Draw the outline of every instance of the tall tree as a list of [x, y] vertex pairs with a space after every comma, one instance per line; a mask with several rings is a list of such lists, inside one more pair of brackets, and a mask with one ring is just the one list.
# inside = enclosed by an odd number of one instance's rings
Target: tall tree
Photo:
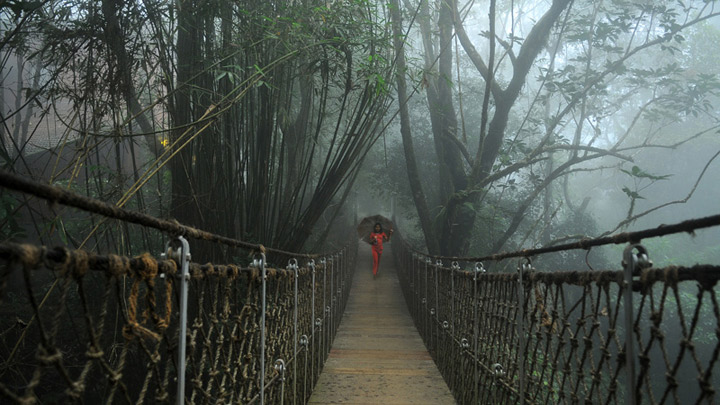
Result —
[[[442, 254], [460, 257], [468, 252], [478, 214], [485, 204], [501, 204], [502, 216], [482, 220], [502, 228], [487, 251], [498, 251], [515, 235], [539, 196], [555, 182], [587, 168], [579, 168], [586, 162], [611, 156], [617, 163], [630, 162], [637, 147], [628, 145], [627, 137], [617, 137], [608, 145], [597, 145], [602, 128], [592, 122], [602, 118], [603, 109], [590, 110], [601, 98], [623, 100], [644, 93], [621, 91], [618, 97], [606, 91], [611, 84], [631, 78], [633, 72], [627, 67], [652, 49], [668, 53], [676, 51], [683, 40], [681, 32], [718, 15], [709, 2], [698, 2], [692, 6], [679, 2], [669, 1], [656, 5], [624, 3], [611, 6], [593, 2], [558, 0], [536, 3], [531, 11], [518, 10], [515, 3], [489, 1], [487, 30], [478, 35], [467, 33], [465, 19], [474, 12], [452, 0], [439, 0], [434, 3], [422, 1], [419, 29], [424, 51], [426, 92], [437, 156], [441, 211], [436, 216], [436, 235]], [[465, 103], [471, 115], [481, 116], [479, 129], [468, 143], [458, 136], [457, 112], [453, 104], [452, 62], [453, 29], [462, 47], [463, 55], [475, 68], [483, 85], [470, 87], [483, 90], [470, 97], [475, 103]], [[548, 69], [557, 59], [560, 51], [564, 52], [560, 69]], [[546, 221], [552, 218], [552, 203], [544, 207]], [[497, 20], [505, 22], [501, 31], [494, 28]], [[555, 32], [553, 46], [547, 46], [551, 32]], [[712, 85], [705, 88], [704, 94], [712, 94]], [[654, 71], [658, 78], [667, 74]], [[540, 72], [540, 78], [532, 77], [534, 72]], [[415, 9], [408, 0], [405, 7]], [[587, 134], [588, 125], [594, 133]], [[515, 35], [522, 30], [528, 34]]]

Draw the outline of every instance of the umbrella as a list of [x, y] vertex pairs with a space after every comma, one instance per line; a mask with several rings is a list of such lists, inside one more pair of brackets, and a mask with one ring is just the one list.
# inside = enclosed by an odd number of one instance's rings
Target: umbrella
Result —
[[357, 231], [360, 238], [365, 242], [369, 243], [369, 235], [374, 229], [375, 223], [380, 223], [382, 227], [384, 232], [387, 232], [394, 227], [393, 222], [389, 219], [381, 215], [374, 215], [363, 218], [360, 222], [357, 227]]

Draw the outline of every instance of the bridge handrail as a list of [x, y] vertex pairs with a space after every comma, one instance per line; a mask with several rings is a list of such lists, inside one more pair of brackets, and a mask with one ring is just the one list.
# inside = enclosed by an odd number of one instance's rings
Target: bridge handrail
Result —
[[[181, 381], [177, 377], [181, 314], [177, 309], [182, 306], [180, 264], [175, 257], [159, 259], [148, 254], [132, 257], [14, 243], [0, 243], [0, 305], [0, 332], [5, 342], [12, 342], [15, 347], [0, 347], [0, 398], [13, 403], [47, 399], [93, 403], [173, 402], [179, 398], [172, 389]], [[349, 295], [355, 250], [346, 248], [335, 254], [300, 264], [292, 259], [286, 269], [242, 267], [231, 265], [189, 263], [189, 298], [186, 343], [187, 384], [182, 392], [189, 402], [220, 401], [224, 403], [304, 403], [309, 397], [326, 360]], [[42, 302], [38, 300], [47, 291]]]
[[[173, 242], [184, 241], [184, 236], [231, 246], [278, 254], [290, 258], [287, 269], [265, 268], [264, 257], [259, 268], [191, 262], [187, 242], [177, 249], [169, 245], [160, 260], [149, 254], [131, 257], [25, 244], [0, 243], [0, 336], [16, 345], [0, 349], [0, 397], [19, 404], [47, 397], [91, 403], [136, 402], [185, 403], [183, 398], [244, 403], [306, 402], [310, 395], [328, 354], [348, 298], [357, 245], [349, 244], [333, 252], [312, 254], [291, 252], [230, 238], [171, 221], [114, 206], [105, 202], [0, 170], [0, 186], [118, 220], [154, 228], [171, 234]], [[194, 317], [181, 325], [185, 313]], [[175, 396], [169, 388], [174, 384], [179, 388]], [[121, 333], [109, 325], [123, 327]], [[267, 304], [266, 287], [271, 289]], [[300, 266], [297, 259], [308, 260]]]
[[81, 195], [64, 188], [41, 183], [25, 177], [0, 169], [0, 185], [9, 189], [24, 193], [33, 195], [51, 202], [73, 207], [85, 211], [98, 214], [111, 218], [152, 228], [166, 232], [173, 236], [181, 236], [218, 243], [223, 245], [270, 252], [292, 257], [299, 257], [311, 259], [329, 255], [333, 252], [309, 254], [305, 253], [291, 252], [244, 241], [216, 234], [171, 220], [166, 220], [135, 211], [125, 209], [94, 198]]
[[696, 230], [720, 225], [720, 214], [705, 217], [687, 220], [668, 225], [661, 225], [657, 227], [633, 232], [624, 232], [602, 237], [583, 239], [577, 242], [547, 246], [539, 248], [532, 248], [475, 257], [447, 256], [429, 254], [408, 245], [407, 248], [413, 252], [432, 259], [472, 262], [495, 261], [511, 258], [524, 258], [548, 253], [579, 249], [585, 249], [612, 244], [637, 243], [644, 239], [685, 232], [692, 233]]
[[[462, 269], [458, 262], [516, 257], [526, 258], [538, 252], [530, 250], [481, 258], [459, 258], [451, 264], [412, 249], [397, 232], [392, 241], [400, 283], [415, 325], [459, 404], [517, 403], [528, 404], [629, 403], [716, 403], [718, 396], [715, 387], [720, 386], [720, 313], [720, 264], [698, 264], [690, 267], [672, 266], [653, 268], [647, 250], [637, 243], [629, 243], [623, 255], [623, 270], [539, 271], [527, 260], [520, 260], [516, 272], [486, 272], [481, 261], [469, 270]], [[716, 220], [703, 219], [637, 233], [645, 238], [656, 233], [688, 232], [692, 226]]]

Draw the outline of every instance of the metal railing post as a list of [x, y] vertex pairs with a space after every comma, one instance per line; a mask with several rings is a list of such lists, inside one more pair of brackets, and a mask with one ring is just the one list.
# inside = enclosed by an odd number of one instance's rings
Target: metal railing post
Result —
[[426, 257], [425, 260], [425, 268], [424, 266], [425, 271], [424, 290], [425, 290], [424, 294], [423, 303], [425, 305], [425, 309], [423, 311], [424, 317], [423, 315], [423, 320], [426, 338], [429, 343], [429, 338], [428, 334], [430, 333], [428, 326], [428, 317], [429, 309], [428, 311], [429, 301], [428, 289], [429, 281], [429, 274], [428, 276], [429, 271], [428, 267], [431, 262], [430, 258]]
[[518, 267], [518, 294], [518, 316], [517, 329], [519, 350], [517, 355], [518, 367], [519, 397], [520, 404], [525, 404], [525, 383], [524, 364], [525, 342], [525, 316], [523, 274], [532, 269], [532, 266], [529, 258], [527, 258], [525, 263]]
[[266, 260], [264, 252], [256, 255], [253, 261], [253, 266], [259, 269], [261, 273], [261, 309], [260, 340], [260, 404], [264, 405], [265, 401], [265, 347], [266, 311], [266, 297], [267, 277], [265, 263]]
[[332, 343], [332, 339], [334, 334], [335, 328], [335, 318], [336, 300], [335, 275], [335, 266], [338, 261], [335, 254], [331, 263], [330, 282], [330, 305], [331, 309], [330, 314], [330, 319], [329, 323], [330, 327], [330, 333], [329, 331], [330, 338], [328, 341], [328, 352], [329, 354], [329, 349]]
[[329, 308], [327, 305], [327, 277], [328, 269], [327, 260], [328, 259], [324, 258], [320, 260], [323, 265], [323, 302], [322, 306], [323, 312], [321, 316], [320, 331], [320, 342], [318, 354], [318, 370], [320, 373], [320, 367], [323, 363], [323, 361], [325, 354], [325, 347], [327, 344], [327, 329], [326, 324], [329, 313]]
[[415, 317], [419, 320], [419, 316], [421, 313], [422, 307], [421, 309], [420, 287], [421, 283], [420, 278], [420, 263], [419, 261], [420, 259], [418, 255], [414, 253], [412, 257], [413, 262], [414, 284], [413, 291], [415, 303]]
[[[639, 399], [637, 395], [637, 391], [635, 377], [635, 355], [633, 339], [634, 310], [633, 305], [633, 296], [632, 285], [634, 276], [638, 276], [641, 268], [649, 267], [653, 264], [649, 261], [647, 251], [644, 246], [637, 244], [631, 244], [625, 248], [623, 254], [624, 280], [624, 300], [625, 342], [625, 355], [627, 387], [626, 403], [633, 405], [638, 404]], [[638, 251], [638, 254], [633, 253], [634, 249]]]
[[440, 331], [440, 323], [439, 323], [441, 311], [440, 312], [439, 289], [439, 279], [442, 267], [442, 260], [436, 260], [435, 273], [435, 285], [434, 289], [435, 295], [435, 304], [434, 308], [431, 308], [431, 315], [435, 316], [436, 319], [433, 321], [434, 329], [435, 341], [436, 351], [439, 347]]
[[[456, 339], [455, 332], [455, 299], [456, 295], [455, 288], [455, 275], [460, 269], [459, 263], [456, 261], [452, 261], [450, 269], [450, 279], [451, 289], [450, 298], [449, 329], [449, 336], [451, 342]], [[454, 389], [455, 384], [457, 379], [455, 373], [451, 373], [449, 378], [450, 382], [451, 389]], [[456, 358], [460, 359], [460, 355]]]
[[455, 332], [455, 296], [456, 298], [455, 289], [455, 273], [460, 270], [459, 262], [455, 261], [451, 263], [451, 269], [450, 273], [451, 277], [451, 296], [450, 294], [451, 306], [450, 316], [451, 322], [451, 327], [450, 329], [453, 335]]
[[309, 340], [306, 334], [299, 337], [299, 343], [303, 346], [304, 350], [304, 355], [305, 359], [304, 363], [303, 384], [303, 403], [307, 400], [307, 383], [308, 375], [307, 371], [308, 367], [308, 350]]
[[[315, 263], [314, 259], [311, 259], [308, 265], [310, 267], [312, 276], [312, 287], [311, 310], [311, 325], [310, 323], [311, 331], [310, 339], [313, 348], [315, 344], [315, 301], [316, 285], [315, 287], [316, 272]], [[310, 369], [312, 378], [311, 383], [313, 386], [315, 381], [314, 372], [314, 356], [311, 356], [311, 365]]]
[[161, 257], [175, 259], [180, 265], [180, 297], [179, 320], [178, 345], [177, 372], [178, 370], [177, 382], [176, 403], [180, 405], [184, 404], [185, 392], [186, 351], [187, 339], [187, 311], [189, 280], [189, 264], [191, 257], [188, 241], [183, 236], [179, 236], [175, 239], [180, 242], [181, 246], [180, 251], [173, 251], [170, 247], [170, 242], [166, 243], [165, 253]]
[[486, 272], [482, 262], [476, 262], [473, 280], [473, 322], [474, 328], [473, 332], [474, 338], [474, 345], [473, 349], [475, 358], [473, 364], [474, 379], [473, 396], [473, 403], [477, 405], [479, 398], [479, 323], [478, 317], [479, 313], [478, 308], [478, 274]]
[[293, 335], [293, 388], [293, 404], [296, 404], [297, 400], [297, 362], [298, 352], [297, 348], [298, 344], [298, 292], [299, 288], [298, 284], [299, 282], [298, 278], [299, 278], [298, 264], [297, 259], [292, 258], [288, 262], [287, 269], [294, 272], [294, 307], [293, 312], [294, 312]]

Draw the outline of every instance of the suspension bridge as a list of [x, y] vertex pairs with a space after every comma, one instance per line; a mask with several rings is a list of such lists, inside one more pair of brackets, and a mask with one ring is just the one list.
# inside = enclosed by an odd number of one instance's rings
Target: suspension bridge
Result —
[[[715, 404], [720, 383], [720, 306], [718, 299], [719, 265], [709, 264], [655, 268], [640, 240], [720, 225], [720, 214], [658, 228], [558, 246], [475, 258], [451, 258], [425, 255], [407, 244], [398, 231], [384, 256], [378, 280], [371, 277], [369, 257], [354, 241], [338, 251], [315, 254], [282, 252], [126, 210], [56, 188], [0, 172], [1, 186], [127, 222], [163, 230], [168, 236], [164, 251], [135, 257], [15, 243], [0, 243], [0, 397], [3, 403], [198, 403], [281, 404], [316, 403], [607, 404]], [[620, 269], [564, 271], [535, 268], [530, 258], [553, 251], [588, 248], [610, 243], [626, 245]], [[249, 265], [207, 263], [192, 254], [193, 239], [252, 250]], [[499, 265], [515, 258], [518, 266]]]

